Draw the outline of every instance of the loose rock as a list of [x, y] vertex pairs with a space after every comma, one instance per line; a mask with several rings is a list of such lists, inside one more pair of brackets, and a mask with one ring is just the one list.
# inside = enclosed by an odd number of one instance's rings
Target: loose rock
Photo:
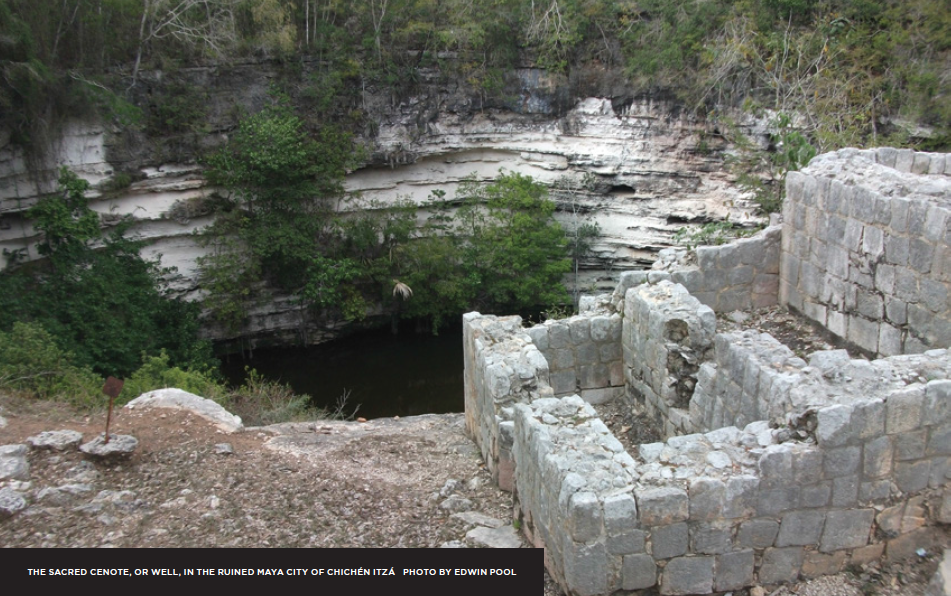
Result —
[[72, 430], [61, 430], [57, 431], [46, 431], [30, 437], [26, 441], [35, 449], [48, 449], [58, 451], [64, 451], [78, 446], [82, 441], [82, 433]]
[[135, 450], [138, 445], [138, 439], [129, 435], [110, 435], [109, 443], [106, 443], [104, 435], [99, 435], [91, 441], [84, 444], [79, 449], [86, 454], [104, 460], [114, 460], [126, 458]]

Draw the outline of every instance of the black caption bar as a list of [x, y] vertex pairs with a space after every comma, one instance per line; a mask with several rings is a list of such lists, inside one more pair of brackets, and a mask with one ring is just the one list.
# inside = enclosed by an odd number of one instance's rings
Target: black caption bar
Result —
[[413, 596], [460, 595], [471, 592], [496, 596], [519, 596], [542, 593], [543, 587], [543, 549], [330, 549], [286, 550], [245, 549], [241, 550], [171, 549], [145, 550], [54, 550], [32, 551], [19, 549], [5, 553], [9, 560], [5, 567], [27, 583], [39, 588], [61, 579], [105, 589], [162, 585], [177, 590], [208, 590], [210, 582], [256, 581], [261, 588], [267, 583], [283, 587], [302, 587], [361, 595], [371, 590], [412, 590]]

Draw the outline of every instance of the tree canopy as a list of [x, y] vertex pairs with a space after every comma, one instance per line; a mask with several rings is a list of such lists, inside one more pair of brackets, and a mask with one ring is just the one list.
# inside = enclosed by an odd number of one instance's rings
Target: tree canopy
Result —
[[[416, 83], [421, 68], [437, 68], [489, 94], [500, 92], [503, 71], [528, 60], [555, 73], [609, 67], [624, 69], [632, 92], [662, 89], [676, 94], [688, 108], [706, 113], [722, 105], [769, 109], [805, 116], [805, 132], [822, 151], [847, 145], [919, 143], [926, 147], [946, 147], [951, 113], [945, 67], [951, 51], [951, 15], [945, 0], [707, 0], [702, 2], [658, 0], [370, 0], [359, 2], [333, 0], [0, 0], [0, 121], [21, 143], [39, 142], [58, 115], [92, 110], [126, 119], [132, 114], [121, 100], [136, 84], [139, 70], [264, 56], [289, 61], [300, 55], [317, 56], [325, 66], [327, 83], [353, 77], [401, 90]], [[918, 123], [935, 129], [929, 141], [908, 133]]]

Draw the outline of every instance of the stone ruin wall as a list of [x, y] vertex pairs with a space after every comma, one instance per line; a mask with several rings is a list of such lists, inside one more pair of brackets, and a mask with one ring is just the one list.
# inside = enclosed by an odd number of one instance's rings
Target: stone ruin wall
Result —
[[[787, 235], [801, 234], [795, 215], [782, 226], [735, 244], [662, 257], [659, 271], [624, 273], [614, 295], [587, 302], [589, 309], [571, 320], [546, 323], [544, 331], [522, 329], [519, 317], [498, 318], [471, 313], [465, 317], [467, 422], [500, 486], [516, 492], [524, 531], [535, 545], [546, 549], [546, 567], [569, 594], [583, 596], [652, 589], [669, 596], [729, 591], [754, 584], [776, 584], [833, 573], [880, 558], [899, 561], [935, 544], [951, 516], [951, 351], [907, 341], [912, 353], [873, 360], [853, 359], [845, 350], [827, 350], [799, 357], [769, 335], [750, 331], [715, 334], [715, 312], [769, 303], [769, 285], [784, 305], [790, 290], [779, 291], [778, 276], [788, 283], [787, 255], [780, 271], [778, 244], [801, 248], [801, 239], [788, 244]], [[585, 400], [580, 368], [561, 385], [552, 379], [571, 368], [549, 366], [556, 349], [587, 352], [594, 319], [607, 326], [619, 318], [625, 403], [657, 421], [667, 440], [641, 446], [629, 455]], [[588, 329], [560, 348], [533, 344], [560, 335], [572, 339], [572, 329]], [[919, 290], [945, 269], [933, 259], [928, 273], [916, 279]], [[933, 242], [933, 254], [946, 254], [949, 219], [943, 218], [945, 239]], [[811, 251], [815, 267], [825, 266], [820, 257], [838, 258], [833, 250]], [[903, 337], [923, 342], [928, 334], [906, 325]], [[949, 193], [945, 189], [924, 211], [933, 215]], [[863, 224], [862, 237], [875, 238], [874, 226]], [[701, 254], [716, 272], [695, 265]], [[731, 274], [730, 263], [753, 270]], [[570, 379], [579, 395], [555, 397], [571, 390]], [[845, 160], [856, 158], [853, 152], [839, 152]], [[769, 257], [760, 264], [747, 255]]]
[[882, 148], [871, 150], [843, 150], [817, 157], [801, 172], [789, 173], [783, 213], [785, 224], [782, 246], [780, 301], [870, 354], [888, 355], [922, 352], [951, 345], [951, 159], [948, 155]]

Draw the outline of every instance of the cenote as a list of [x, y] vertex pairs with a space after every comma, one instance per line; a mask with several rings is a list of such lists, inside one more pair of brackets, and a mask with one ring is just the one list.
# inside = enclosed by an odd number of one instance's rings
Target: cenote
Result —
[[297, 392], [312, 395], [315, 405], [332, 410], [336, 408], [338, 398], [345, 393], [349, 394], [345, 414], [350, 415], [359, 406], [356, 416], [367, 418], [416, 415], [428, 413], [454, 413], [464, 411], [463, 382], [463, 352], [461, 325], [442, 329], [438, 336], [401, 330], [398, 335], [392, 334], [388, 328], [361, 332], [344, 338], [313, 346], [255, 349], [252, 358], [242, 358], [239, 354], [223, 359], [222, 371], [231, 384], [238, 385], [245, 380], [245, 366], [254, 368], [266, 378], [287, 383]]

